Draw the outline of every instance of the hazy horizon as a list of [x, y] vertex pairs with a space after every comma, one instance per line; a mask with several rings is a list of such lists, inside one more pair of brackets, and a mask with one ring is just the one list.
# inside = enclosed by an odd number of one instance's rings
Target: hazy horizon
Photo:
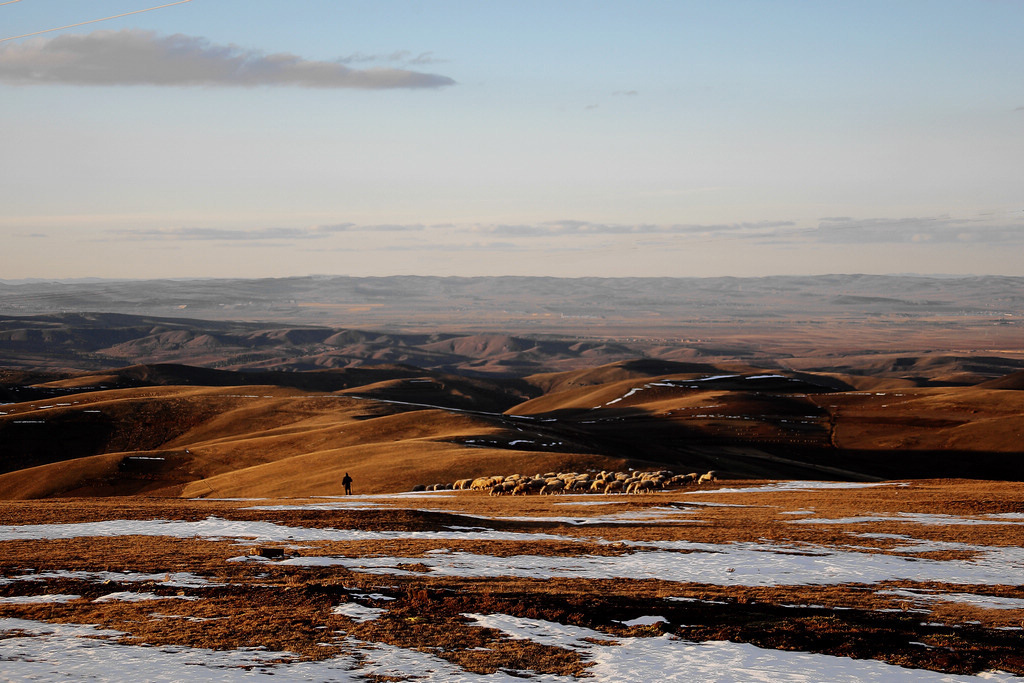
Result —
[[463, 278], [468, 279], [491, 278], [524, 278], [576, 280], [591, 279], [623, 280], [628, 279], [685, 279], [708, 280], [729, 278], [733, 279], [812, 278], [843, 277], [869, 277], [947, 279], [959, 279], [997, 277], [1018, 278], [1024, 275], [1007, 275], [996, 273], [964, 273], [960, 274], [940, 273], [846, 273], [830, 272], [756, 275], [672, 276], [600, 276], [590, 275], [568, 276], [542, 276], [493, 274], [489, 275], [422, 275], [411, 273], [399, 273], [388, 275], [370, 275], [362, 276], [343, 273], [312, 273], [278, 276], [250, 277], [206, 276], [202, 275], [179, 277], [104, 277], [94, 276], [72, 277], [46, 277], [0, 278], [0, 283], [10, 285], [44, 283], [72, 284], [93, 282], [154, 281], [248, 280], [320, 279], [345, 278], [359, 279], [420, 277], [427, 278]]
[[136, 0], [10, 2], [0, 8], [0, 87], [4, 100], [5, 175], [0, 187], [0, 274], [5, 280], [301, 277], [313, 273], [377, 276], [754, 277], [779, 275], [927, 273], [1024, 276], [1024, 80], [1023, 3], [1007, 1], [911, 0], [901, 3], [701, 2], [422, 3], [185, 1], [157, 9]]

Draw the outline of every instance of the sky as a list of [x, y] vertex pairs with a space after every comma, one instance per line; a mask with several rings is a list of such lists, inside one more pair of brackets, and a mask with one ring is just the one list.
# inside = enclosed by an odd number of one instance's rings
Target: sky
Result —
[[278, 277], [313, 274], [353, 275], [740, 276], [835, 273], [1024, 274], [1024, 3], [1017, 0], [586, 1], [190, 0], [168, 3], [151, 0], [0, 0], [0, 278]]

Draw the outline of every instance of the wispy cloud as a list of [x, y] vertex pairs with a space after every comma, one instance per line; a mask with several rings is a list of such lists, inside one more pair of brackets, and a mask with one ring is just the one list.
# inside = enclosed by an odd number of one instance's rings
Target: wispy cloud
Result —
[[782, 228], [789, 228], [795, 225], [792, 221], [721, 224], [617, 224], [572, 220], [562, 220], [535, 224], [514, 224], [476, 225], [468, 229], [473, 232], [522, 237], [552, 237], [568, 235], [629, 235], [652, 234], [685, 234], [702, 236], [746, 234], [752, 236], [758, 236]]
[[358, 52], [338, 59], [337, 61], [344, 64], [363, 63], [398, 63], [408, 65], [421, 65], [443, 63], [449, 61], [435, 57], [431, 51], [414, 54], [410, 51], [400, 50], [386, 54], [368, 54]]
[[64, 35], [0, 46], [0, 82], [19, 85], [54, 84], [97, 86], [180, 86], [231, 87], [285, 86], [308, 88], [392, 89], [399, 88], [437, 88], [452, 85], [456, 82], [446, 76], [403, 69], [382, 67], [354, 69], [339, 61], [310, 61], [289, 53], [269, 54], [232, 45], [214, 44], [203, 38], [178, 34], [165, 37], [145, 30], [123, 30]]
[[444, 252], [448, 253], [482, 251], [525, 251], [521, 244], [497, 241], [485, 242], [476, 241], [474, 242], [438, 243], [419, 242], [412, 244], [390, 244], [377, 247], [356, 247], [344, 246], [331, 249], [336, 252], [357, 252], [364, 253], [368, 251], [397, 252]]
[[254, 241], [279, 240], [314, 239], [326, 237], [330, 232], [311, 229], [283, 228], [265, 228], [241, 230], [210, 228], [170, 227], [166, 228], [142, 229], [127, 229], [110, 231], [117, 239], [141, 241]]
[[[357, 248], [383, 248], [396, 250], [493, 249], [533, 248], [542, 245], [544, 249], [606, 246], [626, 240], [637, 246], [643, 238], [650, 244], [679, 245], [691, 242], [748, 241], [768, 246], [823, 244], [841, 245], [846, 244], [965, 244], [1024, 245], [1024, 216], [1004, 214], [961, 218], [945, 216], [900, 219], [835, 217], [819, 219], [816, 225], [799, 224], [793, 221], [767, 221], [712, 224], [626, 224], [571, 220], [562, 220], [537, 223], [503, 224], [361, 224], [346, 222], [298, 227], [258, 227], [243, 229], [192, 227], [174, 227], [110, 230], [107, 239], [159, 242], [209, 242], [262, 244], [325, 240], [338, 235], [359, 233], [365, 236]], [[420, 233], [422, 238], [403, 237], [400, 244], [395, 244], [396, 237], [383, 237], [397, 233]], [[318, 247], [335, 248], [333, 244]]]
[[199, 241], [256, 242], [324, 239], [338, 233], [363, 232], [392, 232], [423, 231], [425, 226], [417, 224], [404, 224], [360, 225], [352, 223], [336, 223], [299, 228], [267, 227], [244, 229], [232, 229], [189, 227], [170, 227], [146, 229], [122, 229], [108, 231], [114, 238], [123, 240], [176, 242]]
[[[427, 228], [419, 223], [383, 223], [371, 225], [356, 225], [353, 223], [347, 223], [348, 227], [344, 228], [344, 232], [418, 232]], [[317, 226], [316, 229], [325, 229], [325, 226]], [[336, 232], [341, 230], [334, 229]]]
[[845, 217], [833, 217], [821, 219], [816, 229], [808, 230], [805, 234], [811, 241], [835, 244], [880, 244], [903, 243], [929, 244], [974, 243], [997, 244], [1024, 244], [1024, 214], [1016, 222], [1005, 215], [1001, 221], [993, 222], [989, 217], [963, 218], [943, 216], [890, 219], [879, 218], [867, 219], [856, 219]]

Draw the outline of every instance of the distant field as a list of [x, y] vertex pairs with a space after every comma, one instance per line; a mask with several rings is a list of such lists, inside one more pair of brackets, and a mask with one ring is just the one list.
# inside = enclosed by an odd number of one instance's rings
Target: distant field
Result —
[[[747, 278], [723, 278], [361, 277], [328, 276], [260, 279], [97, 281], [0, 283], [0, 315], [22, 316], [96, 312], [161, 317], [257, 322], [282, 326], [316, 326], [424, 333], [545, 335], [694, 344], [712, 349], [733, 337], [747, 351], [785, 352], [786, 343], [807, 349], [823, 343], [872, 350], [927, 349], [929, 343], [941, 342], [932, 349], [1021, 349], [1020, 333], [1024, 318], [1024, 277], [962, 277], [823, 275]], [[962, 346], [945, 346], [959, 338]]]

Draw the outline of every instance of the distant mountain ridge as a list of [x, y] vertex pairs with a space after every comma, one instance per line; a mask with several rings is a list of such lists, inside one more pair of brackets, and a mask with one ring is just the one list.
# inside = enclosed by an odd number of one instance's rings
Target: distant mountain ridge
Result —
[[1024, 354], [1007, 349], [1004, 354], [943, 353], [930, 346], [928, 351], [887, 353], [836, 354], [832, 346], [801, 357], [768, 354], [769, 338], [751, 340], [745, 331], [739, 341], [700, 340], [671, 342], [661, 339], [634, 338], [617, 340], [540, 335], [379, 332], [344, 328], [278, 325], [271, 323], [219, 321], [100, 313], [0, 317], [0, 370], [41, 373], [84, 372], [137, 365], [186, 364], [210, 374], [216, 370], [243, 370], [249, 373], [395, 367], [479, 377], [515, 377], [590, 368], [628, 362], [710, 367], [724, 363], [756, 363], [761, 366], [885, 379], [902, 379], [913, 385], [965, 385], [999, 378], [1024, 368]]
[[25, 370], [88, 370], [137, 364], [178, 363], [231, 370], [296, 371], [394, 364], [476, 376], [512, 376], [572, 370], [644, 357], [686, 363], [741, 362], [800, 371], [828, 372], [965, 385], [996, 378], [1020, 368], [1024, 357], [1024, 278], [996, 276], [954, 278], [914, 276], [828, 275], [746, 278], [354, 277], [326, 276], [244, 280], [238, 279], [0, 283], [0, 367]]

